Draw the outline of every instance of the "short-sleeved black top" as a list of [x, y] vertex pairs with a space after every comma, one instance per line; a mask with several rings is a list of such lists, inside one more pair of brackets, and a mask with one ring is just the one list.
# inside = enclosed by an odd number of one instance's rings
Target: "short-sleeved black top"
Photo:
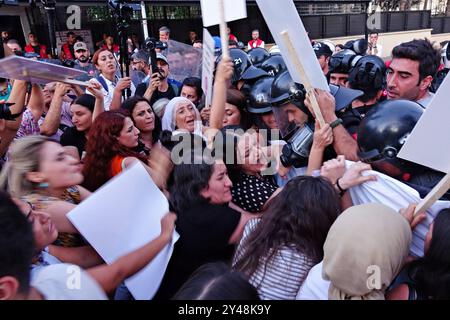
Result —
[[232, 194], [232, 200], [236, 205], [245, 210], [252, 213], [260, 212], [267, 201], [277, 189], [277, 185], [268, 179], [259, 177], [254, 175], [249, 175], [239, 171], [239, 178], [237, 181], [233, 181]]
[[85, 135], [84, 132], [81, 132], [76, 129], [76, 127], [70, 127], [65, 130], [60, 139], [60, 142], [62, 146], [75, 146], [78, 150], [79, 155], [81, 160], [83, 151], [85, 151], [85, 148], [87, 140]]
[[231, 261], [235, 249], [234, 245], [229, 244], [229, 240], [239, 223], [241, 214], [226, 205], [214, 205], [208, 203], [196, 206], [185, 212], [177, 214], [176, 229], [180, 236], [179, 240], [175, 244], [174, 250], [160, 287], [153, 300], [163, 300], [170, 299], [180, 288], [197, 268], [206, 263], [216, 261]]

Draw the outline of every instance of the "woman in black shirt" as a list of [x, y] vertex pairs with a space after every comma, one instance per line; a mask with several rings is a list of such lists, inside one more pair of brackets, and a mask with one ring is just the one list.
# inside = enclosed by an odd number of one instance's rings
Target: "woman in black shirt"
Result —
[[229, 207], [231, 199], [231, 182], [228, 176], [227, 169], [223, 162], [215, 161], [206, 161], [201, 153], [195, 157], [202, 157], [201, 161], [190, 161], [198, 164], [180, 164], [175, 166], [173, 174], [173, 183], [170, 189], [170, 203], [177, 215], [176, 231], [180, 234], [180, 238], [175, 245], [174, 251], [170, 261], [161, 285], [154, 299], [170, 299], [197, 268], [206, 263], [214, 261], [230, 261], [234, 252], [234, 245], [240, 240], [245, 224], [251, 216], [242, 210], [238, 211]]

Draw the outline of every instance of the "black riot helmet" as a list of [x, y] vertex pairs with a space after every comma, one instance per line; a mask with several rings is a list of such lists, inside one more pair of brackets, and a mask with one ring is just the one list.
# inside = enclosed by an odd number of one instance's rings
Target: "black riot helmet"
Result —
[[375, 97], [376, 93], [381, 90], [385, 87], [386, 72], [386, 68], [385, 64], [383, 60], [377, 56], [372, 55], [368, 55], [360, 58], [356, 63], [354, 67], [350, 71], [348, 79], [350, 87], [354, 89], [362, 90], [368, 98], [367, 101]]
[[337, 73], [348, 74], [362, 56], [356, 55], [354, 51], [348, 49], [344, 49], [334, 54], [330, 57], [329, 64], [329, 73]]
[[259, 67], [266, 59], [270, 57], [270, 56], [269, 52], [266, 49], [258, 47], [256, 48], [254, 48], [247, 52], [247, 54], [251, 62], [255, 67]]
[[[259, 78], [268, 74], [264, 71], [259, 69], [253, 66], [247, 54], [243, 50], [236, 48], [229, 49], [230, 57], [234, 64], [234, 73], [232, 79], [232, 84], [236, 85], [238, 81], [243, 80], [249, 80]], [[221, 57], [217, 60], [220, 61]]]
[[271, 88], [274, 78], [272, 77], [265, 77], [258, 80], [253, 86], [250, 91], [249, 96], [249, 102], [247, 110], [249, 113], [258, 114], [262, 114], [272, 112], [271, 97]]
[[356, 53], [354, 54], [361, 55], [365, 55], [368, 48], [368, 42], [364, 38], [360, 38], [362, 39], [352, 40], [348, 41], [344, 46], [344, 49], [349, 49]]
[[417, 170], [420, 166], [396, 157], [422, 114], [424, 109], [417, 103], [409, 100], [400, 99], [383, 101], [372, 108], [366, 115], [358, 127], [357, 141], [359, 149], [358, 155], [363, 162], [370, 163], [376, 168], [383, 172], [383, 163], [387, 162], [396, 167], [403, 173], [412, 173]]
[[271, 56], [267, 59], [260, 65], [260, 69], [261, 69], [267, 72], [270, 76], [274, 77], [276, 76], [287, 69], [286, 65], [282, 56], [278, 54]]

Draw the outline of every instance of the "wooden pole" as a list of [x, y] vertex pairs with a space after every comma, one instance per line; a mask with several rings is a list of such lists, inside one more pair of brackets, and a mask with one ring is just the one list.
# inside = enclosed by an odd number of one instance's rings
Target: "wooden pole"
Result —
[[419, 213], [419, 212], [423, 212], [427, 210], [440, 198], [450, 189], [450, 173], [447, 173], [441, 180], [427, 195], [416, 207], [414, 214], [415, 215]]
[[224, 0], [219, 0], [220, 19], [220, 31], [221, 43], [222, 57], [229, 57], [228, 41], [227, 24], [225, 20], [225, 13]]
[[304, 86], [310, 99], [313, 110], [317, 121], [318, 121], [321, 128], [325, 125], [325, 122], [319, 106], [315, 95], [313, 91], [314, 89], [311, 84], [309, 77], [305, 71], [302, 63], [296, 53], [294, 47], [290, 38], [287, 30], [280, 32], [280, 34], [288, 50], [289, 57], [296, 67], [300, 74], [303, 81]]

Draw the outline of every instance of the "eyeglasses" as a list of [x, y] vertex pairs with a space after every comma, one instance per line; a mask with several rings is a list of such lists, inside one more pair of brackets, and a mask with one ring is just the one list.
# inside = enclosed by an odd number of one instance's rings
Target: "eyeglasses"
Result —
[[30, 208], [28, 212], [27, 211], [26, 217], [29, 221], [30, 219], [31, 214], [35, 209], [35, 208], [33, 204], [29, 202], [26, 203], [30, 206]]

